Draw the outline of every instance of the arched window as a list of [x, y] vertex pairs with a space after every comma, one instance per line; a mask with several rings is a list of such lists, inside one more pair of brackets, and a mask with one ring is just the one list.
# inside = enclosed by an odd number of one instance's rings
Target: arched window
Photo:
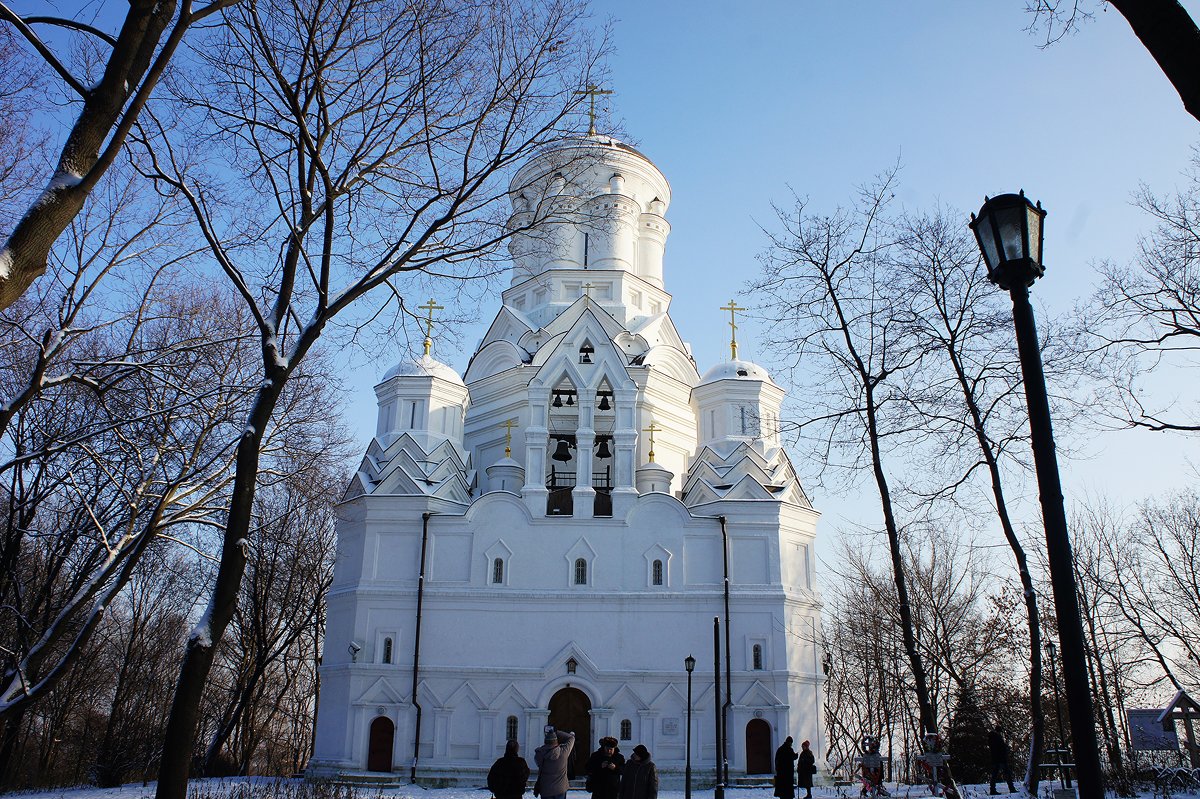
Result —
[[393, 640], [390, 636], [384, 639], [383, 654], [382, 662], [385, 664], [391, 664], [393, 655]]
[[656, 586], [663, 586], [663, 562], [660, 560], [654, 560], [652, 566], [652, 584]]
[[762, 645], [758, 644], [754, 644], [752, 650], [753, 670], [763, 670], [763, 654]]
[[508, 716], [506, 722], [506, 740], [518, 740], [518, 720], [516, 716]]
[[620, 723], [620, 739], [627, 741], [632, 739], [632, 722], [628, 719], [623, 719]]
[[574, 581], [576, 585], [586, 585], [588, 581], [587, 578], [587, 562], [584, 558], [580, 558], [575, 561], [575, 568]]
[[502, 558], [494, 558], [492, 566], [492, 584], [502, 584], [504, 580], [504, 562]]

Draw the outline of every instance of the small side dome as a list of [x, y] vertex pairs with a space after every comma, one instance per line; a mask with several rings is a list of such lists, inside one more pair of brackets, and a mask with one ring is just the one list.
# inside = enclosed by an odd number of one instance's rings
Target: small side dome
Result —
[[722, 380], [742, 380], [773, 383], [766, 369], [752, 362], [741, 360], [735, 360], [716, 365], [704, 374], [700, 382], [701, 385]]
[[402, 360], [386, 372], [381, 380], [382, 383], [394, 377], [432, 377], [441, 379], [465, 387], [463, 380], [453, 368], [426, 355], [419, 358], [407, 358]]

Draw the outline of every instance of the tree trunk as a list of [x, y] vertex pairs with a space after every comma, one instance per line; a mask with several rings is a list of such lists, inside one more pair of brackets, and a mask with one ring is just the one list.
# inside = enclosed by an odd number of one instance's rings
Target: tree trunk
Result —
[[[54, 176], [41, 198], [29, 209], [0, 248], [0, 263], [7, 261], [7, 268], [0, 270], [0, 309], [7, 308], [45, 271], [49, 252], [61, 233], [75, 219], [91, 191], [114, 161], [146, 99], [181, 39], [188, 22], [182, 18], [190, 9], [189, 1], [155, 61], [161, 39], [176, 13], [176, 0], [130, 0], [129, 9], [99, 83], [90, 88], [72, 84], [73, 89], [83, 94], [83, 107], [64, 144]], [[22, 29], [25, 24], [15, 15], [0, 7], [0, 16]], [[131, 90], [138, 95], [129, 103]]]
[[1200, 30], [1183, 6], [1176, 0], [1108, 0], [1125, 18], [1140, 41], [1157, 62], [1162, 71], [1177, 91], [1188, 113], [1200, 121]]
[[234, 613], [247, 560], [246, 551], [262, 440], [275, 408], [285, 379], [282, 369], [275, 369], [259, 390], [244, 433], [239, 443], [229, 517], [225, 528], [219, 569], [205, 616], [188, 640], [165, 733], [156, 799], [186, 799], [187, 788], [202, 694], [213, 663], [216, 647]]
[[913, 674], [915, 690], [917, 695], [919, 718], [923, 732], [935, 732], [937, 724], [930, 699], [926, 675], [921, 657], [916, 645], [913, 622], [898, 528], [895, 520], [888, 483], [883, 469], [873, 388], [869, 377], [865, 382], [868, 431], [873, 470], [880, 496], [886, 531], [888, 535], [894, 581], [898, 599], [898, 607], [904, 644]]
[[1017, 563], [1022, 588], [1030, 639], [1030, 690], [1031, 736], [1028, 761], [1024, 782], [1029, 795], [1036, 795], [1040, 773], [1038, 766], [1044, 746], [1045, 724], [1041, 700], [1042, 675], [1040, 622], [1034, 585], [1024, 550], [1013, 526], [1008, 510], [999, 466], [989, 443], [983, 418], [968, 378], [956, 352], [948, 346], [948, 353], [970, 414], [977, 442], [988, 469], [997, 513], [1006, 539]]

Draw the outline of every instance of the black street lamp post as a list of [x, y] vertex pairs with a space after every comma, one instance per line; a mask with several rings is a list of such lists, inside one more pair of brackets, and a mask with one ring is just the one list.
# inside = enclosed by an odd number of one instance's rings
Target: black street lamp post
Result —
[[[1055, 693], [1055, 706], [1058, 729], [1058, 740], [1055, 752], [1056, 762], [1059, 766], [1060, 778], [1060, 784], [1065, 788], [1071, 788], [1071, 780], [1063, 759], [1065, 743], [1067, 739], [1066, 730], [1063, 724], [1061, 709], [1061, 699], [1057, 674], [1056, 659], [1056, 647], [1052, 640], [1044, 646], [1050, 655], [1052, 680]], [[1065, 753], [1069, 754], [1069, 750]]]
[[687, 677], [686, 752], [685, 779], [685, 799], [691, 799], [691, 786], [692, 768], [691, 761], [692, 739], [692, 676], [697, 660], [689, 654], [684, 661]]
[[1069, 718], [1074, 734], [1078, 785], [1080, 799], [1104, 799], [1104, 787], [1089, 686], [1082, 624], [1077, 598], [1074, 570], [1037, 332], [1028, 289], [1045, 272], [1042, 259], [1044, 210], [1032, 204], [1021, 192], [988, 199], [970, 223], [987, 266], [989, 279], [1010, 294], [1030, 421], [1031, 440], [1045, 530], [1048, 561], [1055, 602], [1063, 660]]

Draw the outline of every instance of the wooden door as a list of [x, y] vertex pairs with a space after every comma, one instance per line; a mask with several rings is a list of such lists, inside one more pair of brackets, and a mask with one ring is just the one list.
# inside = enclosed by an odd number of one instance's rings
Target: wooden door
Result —
[[394, 740], [394, 723], [386, 717], [377, 717], [371, 722], [369, 734], [367, 770], [377, 772], [391, 772]]
[[567, 687], [556, 692], [549, 702], [549, 724], [562, 731], [576, 733], [572, 761], [573, 765], [572, 773], [579, 776], [586, 774], [586, 763], [591, 751], [590, 726], [590, 699], [581, 691], [572, 687]]
[[752, 719], [747, 725], [745, 730], [746, 750], [746, 774], [768, 774], [773, 773], [773, 760], [771, 748], [771, 734], [770, 725], [762, 719]]

